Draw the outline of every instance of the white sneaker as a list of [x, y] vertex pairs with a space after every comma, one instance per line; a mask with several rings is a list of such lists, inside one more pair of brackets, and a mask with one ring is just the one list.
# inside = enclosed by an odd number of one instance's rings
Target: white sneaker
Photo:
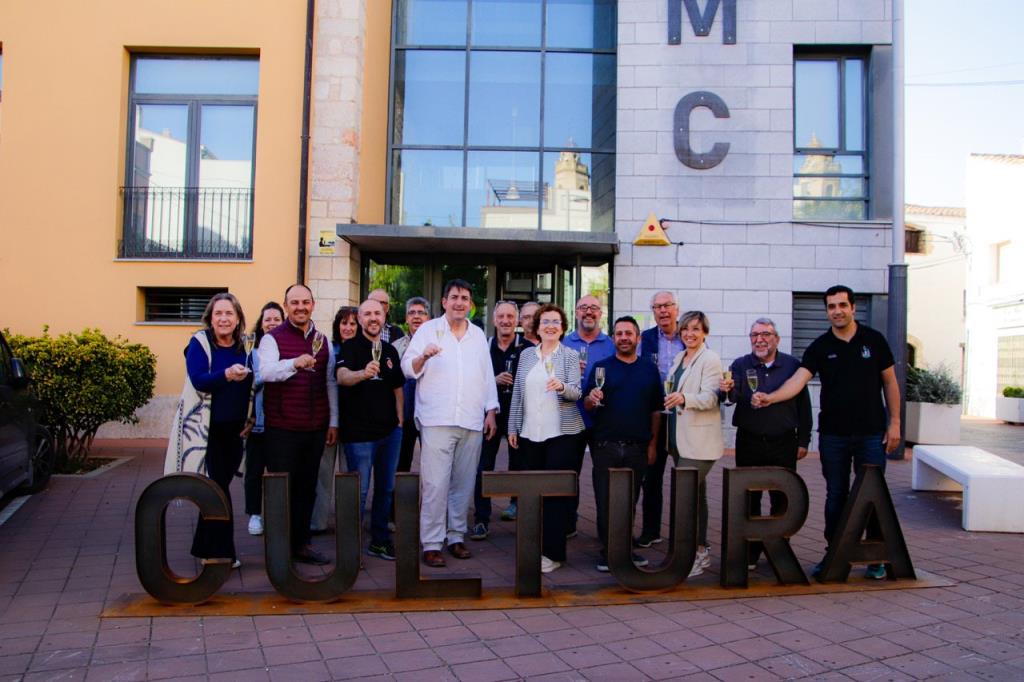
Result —
[[700, 575], [704, 572], [704, 568], [701, 564], [699, 558], [695, 560], [695, 561], [688, 575], [689, 578], [695, 577]]
[[250, 535], [257, 536], [262, 535], [264, 531], [263, 523], [261, 515], [253, 515], [249, 517], [248, 528], [248, 532]]
[[550, 573], [556, 570], [562, 566], [562, 562], [552, 560], [547, 557], [542, 555], [541, 558], [541, 572], [544, 574]]
[[242, 563], [239, 559], [234, 559], [232, 563], [232, 569], [238, 569], [241, 567]]
[[710, 555], [710, 551], [706, 547], [703, 549], [698, 549], [696, 557], [695, 564], [698, 563], [702, 569], [710, 567], [711, 563]]

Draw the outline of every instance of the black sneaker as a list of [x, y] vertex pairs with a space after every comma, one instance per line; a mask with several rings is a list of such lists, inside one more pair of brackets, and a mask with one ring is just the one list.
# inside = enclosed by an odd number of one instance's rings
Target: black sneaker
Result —
[[662, 542], [662, 537], [655, 535], [651, 535], [643, 534], [634, 540], [634, 546], [640, 548], [649, 548], [653, 545], [658, 544]]
[[381, 543], [372, 543], [368, 546], [367, 553], [372, 556], [375, 556], [382, 559], [390, 561], [394, 561], [396, 557], [393, 543], [389, 541]]
[[631, 559], [634, 565], [638, 567], [645, 567], [649, 565], [649, 561], [642, 556], [636, 553], [632, 553]]

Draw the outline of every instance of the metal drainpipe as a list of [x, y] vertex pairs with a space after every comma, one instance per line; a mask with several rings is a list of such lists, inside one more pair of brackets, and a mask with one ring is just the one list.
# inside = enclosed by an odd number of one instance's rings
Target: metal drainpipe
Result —
[[311, 108], [311, 86], [315, 13], [315, 0], [307, 0], [306, 33], [304, 64], [303, 97], [300, 169], [299, 192], [298, 246], [297, 251], [297, 271], [296, 282], [305, 283], [308, 204], [309, 147]]
[[[907, 266], [905, 262], [905, 226], [904, 222], [905, 194], [904, 75], [904, 30], [905, 20], [903, 0], [892, 0], [893, 14], [893, 105], [894, 141], [892, 261], [889, 267], [888, 338], [894, 354], [896, 372], [900, 390], [900, 421], [903, 434], [905, 434], [906, 420], [907, 301], [908, 297], [907, 280]], [[905, 452], [903, 441], [888, 458], [895, 460], [903, 460]]]

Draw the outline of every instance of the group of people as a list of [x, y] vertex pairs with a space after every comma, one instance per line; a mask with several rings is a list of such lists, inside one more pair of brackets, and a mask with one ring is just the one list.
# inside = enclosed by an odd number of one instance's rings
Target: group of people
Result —
[[[357, 307], [343, 307], [334, 318], [331, 342], [313, 325], [313, 293], [301, 283], [287, 288], [283, 306], [266, 304], [251, 336], [244, 333], [245, 319], [238, 301], [228, 293], [214, 295], [185, 353], [188, 377], [179, 416], [204, 395], [210, 402], [204, 470], [230, 498], [229, 485], [246, 451], [245, 494], [250, 533], [262, 533], [260, 476], [264, 470], [289, 473], [292, 554], [296, 561], [325, 565], [330, 560], [311, 546], [311, 533], [326, 529], [339, 442], [349, 471], [360, 472], [360, 510], [364, 514], [371, 480], [374, 486], [368, 554], [394, 560], [392, 496], [396, 471], [410, 471], [416, 441], [420, 441], [420, 539], [424, 564], [445, 567], [444, 551], [460, 560], [472, 556], [466, 541], [487, 538], [493, 508], [481, 491], [481, 474], [493, 470], [501, 443], [507, 440], [509, 470], [582, 470], [586, 452], [590, 451], [600, 553], [596, 569], [607, 572], [609, 469], [622, 466], [633, 470], [633, 503], [641, 505], [641, 533], [632, 541], [638, 550], [661, 543], [664, 473], [667, 461], [698, 471], [698, 551], [690, 575], [698, 575], [712, 563], [708, 531], [707, 477], [724, 450], [720, 405], [735, 405], [736, 465], [795, 467], [808, 451], [812, 426], [808, 381], [820, 376], [819, 451], [827, 489], [825, 538], [830, 541], [849, 493], [850, 475], [866, 463], [881, 466], [900, 440], [899, 395], [891, 351], [882, 334], [855, 320], [854, 291], [839, 284], [823, 294], [830, 328], [810, 345], [801, 360], [780, 351], [778, 326], [768, 317], [757, 318], [749, 329], [750, 351], [723, 370], [721, 359], [706, 343], [711, 321], [701, 310], [681, 313], [672, 291], [658, 291], [650, 301], [655, 326], [642, 331], [633, 316], [618, 317], [604, 334], [600, 300], [587, 294], [576, 303], [574, 331], [558, 305], [498, 301], [493, 310], [494, 336], [489, 339], [470, 320], [472, 285], [456, 278], [443, 286], [441, 315], [431, 318], [429, 301], [417, 296], [405, 302], [407, 333], [387, 320], [391, 300], [378, 289]], [[567, 540], [576, 535], [579, 497], [546, 497], [543, 502], [542, 573], [554, 571], [566, 561]], [[230, 521], [199, 520], [192, 551], [199, 558], [236, 558]], [[195, 445], [178, 423], [170, 447], [181, 451]], [[772, 491], [769, 509], [776, 515], [785, 507], [784, 495]], [[761, 515], [761, 493], [750, 493], [748, 514]], [[751, 545], [747, 564], [755, 568], [762, 548]], [[884, 578], [884, 566], [871, 565], [866, 575]], [[514, 498], [501, 518], [516, 519]], [[633, 563], [643, 567], [648, 560], [634, 551]]]

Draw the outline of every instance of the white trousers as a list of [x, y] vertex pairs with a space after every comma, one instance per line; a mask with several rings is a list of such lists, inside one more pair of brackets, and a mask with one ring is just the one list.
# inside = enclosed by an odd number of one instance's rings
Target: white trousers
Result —
[[468, 509], [474, 493], [476, 475], [482, 444], [482, 432], [447, 426], [427, 426], [420, 429], [421, 448], [420, 461], [420, 538], [423, 551], [440, 550], [445, 540], [450, 544], [463, 541], [467, 528]]

